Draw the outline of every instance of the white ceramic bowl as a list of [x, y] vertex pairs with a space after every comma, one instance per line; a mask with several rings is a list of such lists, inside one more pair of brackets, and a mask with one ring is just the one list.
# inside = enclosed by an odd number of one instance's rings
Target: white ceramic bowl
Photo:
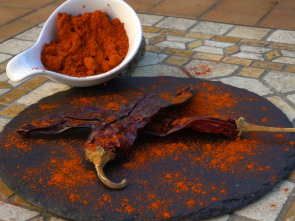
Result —
[[[47, 20], [35, 45], [27, 50], [19, 54], [9, 61], [6, 70], [8, 77], [13, 81], [20, 81], [35, 75], [45, 76], [53, 80], [75, 87], [82, 87], [91, 86], [103, 83], [113, 78], [122, 71], [137, 53], [141, 44], [142, 36], [142, 30], [140, 21], [134, 10], [126, 3], [121, 0], [68, 0], [55, 10]], [[111, 19], [118, 18], [123, 23], [129, 39], [129, 50], [124, 60], [115, 68], [109, 71], [99, 75], [81, 78], [75, 77], [71, 77], [47, 70], [46, 71], [41, 61], [41, 54], [42, 48], [45, 43], [49, 43], [57, 37], [57, 14], [60, 12], [64, 12], [77, 16], [77, 15], [95, 11], [96, 10], [100, 10], [106, 12]]]

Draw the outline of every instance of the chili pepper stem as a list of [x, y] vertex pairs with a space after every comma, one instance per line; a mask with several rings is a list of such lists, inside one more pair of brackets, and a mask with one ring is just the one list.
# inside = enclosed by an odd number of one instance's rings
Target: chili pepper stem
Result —
[[97, 173], [98, 176], [101, 182], [108, 187], [112, 189], [121, 189], [125, 187], [126, 187], [127, 183], [127, 181], [128, 180], [124, 179], [119, 183], [115, 183], [109, 180], [104, 173], [103, 169], [106, 164], [107, 163], [115, 158], [116, 154], [110, 151], [105, 151], [103, 147], [99, 146], [100, 147], [97, 147], [95, 151], [94, 151], [87, 149], [86, 148], [85, 153], [86, 159], [93, 163], [94, 163]]
[[241, 117], [236, 120], [237, 130], [238, 128], [238, 132], [239, 130], [238, 136], [241, 136], [242, 133], [247, 132], [295, 132], [295, 128], [285, 128], [271, 127], [261, 126], [253, 124], [248, 123], [245, 119], [246, 118]]

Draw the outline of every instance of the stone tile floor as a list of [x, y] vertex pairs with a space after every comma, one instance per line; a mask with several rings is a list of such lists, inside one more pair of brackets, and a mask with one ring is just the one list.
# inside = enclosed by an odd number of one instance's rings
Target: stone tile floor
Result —
[[[131, 75], [135, 76], [160, 76], [198, 77], [216, 81], [220, 81], [238, 87], [245, 88], [258, 94], [271, 101], [283, 111], [295, 126], [295, 31], [270, 29], [219, 23], [156, 15], [138, 14], [142, 22], [144, 34], [147, 44], [145, 55]], [[69, 88], [68, 86], [51, 81], [41, 76], [36, 77], [20, 82], [12, 82], [6, 77], [5, 68], [8, 60], [12, 57], [34, 44], [42, 28], [42, 23], [0, 44], [0, 129], [20, 112], [43, 97]], [[295, 220], [295, 173], [293, 172], [289, 178], [281, 183], [262, 199], [233, 213], [210, 219], [210, 221], [288, 221]], [[31, 205], [15, 194], [1, 181], [0, 186], [0, 220], [21, 221], [62, 220], [57, 217]], [[207, 67], [207, 75], [201, 75], [197, 73]], [[179, 66], [186, 68], [190, 73], [185, 73], [179, 69]]]

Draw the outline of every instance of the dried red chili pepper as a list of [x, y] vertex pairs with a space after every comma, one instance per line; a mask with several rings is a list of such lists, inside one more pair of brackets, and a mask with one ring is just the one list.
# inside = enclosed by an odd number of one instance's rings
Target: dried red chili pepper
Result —
[[295, 128], [275, 128], [259, 126], [247, 123], [244, 118], [223, 120], [215, 118], [199, 118], [194, 117], [190, 118], [174, 119], [162, 118], [156, 125], [153, 121], [156, 114], [164, 108], [183, 103], [192, 97], [192, 90], [187, 88], [176, 95], [167, 99], [155, 94], [149, 94], [142, 98], [135, 100], [128, 104], [121, 107], [118, 112], [108, 111], [95, 107], [84, 108], [84, 114], [73, 114], [53, 115], [46, 119], [52, 125], [45, 127], [36, 127], [30, 124], [26, 125], [18, 130], [17, 132], [23, 135], [27, 135], [32, 132], [36, 132], [48, 134], [60, 133], [66, 130], [84, 127], [92, 129], [85, 146], [85, 157], [94, 164], [98, 175], [101, 181], [107, 186], [114, 189], [120, 189], [125, 187], [127, 182], [125, 179], [120, 183], [114, 183], [106, 178], [103, 169], [106, 163], [115, 158], [117, 152], [121, 150], [127, 150], [132, 147], [135, 140], [140, 129], [144, 129], [144, 132], [160, 136], [165, 136], [185, 128], [190, 128], [201, 133], [222, 134], [228, 137], [233, 137], [240, 136], [242, 132], [256, 131], [279, 132], [295, 132]]
[[186, 128], [190, 128], [198, 132], [203, 133], [218, 134], [222, 134], [228, 137], [232, 138], [237, 137], [239, 132], [236, 123], [236, 121], [232, 119], [224, 120], [216, 118], [194, 117], [190, 118], [174, 119], [157, 119], [157, 122], [151, 122], [144, 130], [144, 132], [152, 134], [158, 136], [165, 136], [183, 129]]
[[[176, 96], [172, 96], [166, 99], [156, 94], [149, 94], [139, 100], [136, 100], [127, 105], [125, 105], [120, 109], [116, 115], [112, 112], [107, 112], [98, 108], [98, 114], [95, 116], [95, 108], [90, 110], [91, 111], [85, 115], [88, 117], [78, 116], [79, 117], [63, 114], [63, 115], [51, 117], [47, 120], [53, 123], [49, 126], [43, 127], [36, 127], [30, 124], [22, 127], [17, 132], [23, 135], [27, 135], [32, 132], [36, 132], [50, 134], [59, 133], [69, 129], [73, 129], [81, 127], [93, 128], [85, 145], [85, 155], [88, 160], [94, 163], [100, 180], [107, 186], [114, 189], [120, 189], [126, 186], [126, 180], [124, 180], [120, 183], [114, 183], [107, 179], [103, 171], [105, 164], [114, 158], [119, 150], [128, 150], [133, 144], [137, 136], [139, 130], [143, 128], [152, 118], [152, 117], [162, 109], [167, 107], [183, 103], [192, 97], [192, 91], [190, 87], [186, 89], [181, 91]], [[114, 120], [109, 121], [110, 118]]]

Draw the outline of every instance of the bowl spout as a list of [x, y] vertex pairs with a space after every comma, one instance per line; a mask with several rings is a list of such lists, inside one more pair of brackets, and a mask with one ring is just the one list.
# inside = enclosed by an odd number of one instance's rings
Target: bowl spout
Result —
[[11, 80], [15, 82], [23, 80], [30, 77], [34, 75], [41, 74], [45, 70], [43, 65], [40, 59], [40, 51], [39, 53], [37, 52], [43, 49], [40, 46], [36, 44], [31, 48], [19, 54], [10, 60], [8, 64], [7, 63], [6, 71], [8, 76]]

